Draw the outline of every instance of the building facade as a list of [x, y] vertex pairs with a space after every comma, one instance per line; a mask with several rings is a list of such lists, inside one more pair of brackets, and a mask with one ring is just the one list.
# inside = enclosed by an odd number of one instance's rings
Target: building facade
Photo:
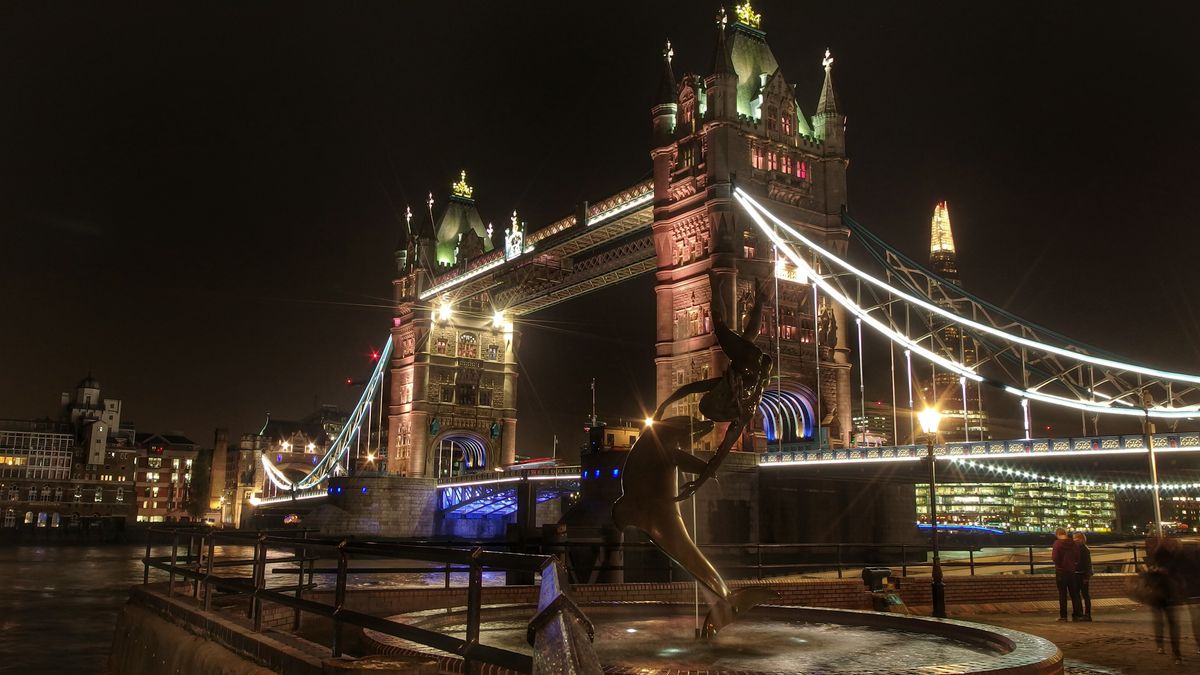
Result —
[[[1118, 517], [1115, 492], [1110, 486], [1054, 483], [949, 483], [937, 485], [937, 508], [939, 525], [951, 527], [958, 526], [984, 527], [1009, 532], [1051, 533], [1061, 526], [1073, 531], [1107, 533], [1116, 530]], [[917, 484], [916, 489], [916, 506], [918, 522], [929, 523], [929, 505], [928, 484]]]
[[[924, 404], [937, 407], [942, 413], [941, 436], [945, 441], [962, 441], [990, 439], [987, 413], [982, 408], [981, 384], [949, 371], [941, 370], [930, 364], [928, 373], [916, 373], [923, 384]], [[931, 224], [930, 268], [943, 279], [956, 286], [961, 286], [955, 246], [947, 202], [941, 201], [935, 207]], [[947, 358], [970, 368], [978, 363], [977, 343], [956, 325], [948, 323], [936, 331], [940, 344], [939, 352]]]
[[61, 394], [59, 420], [0, 420], [0, 528], [47, 530], [66, 528], [96, 528], [114, 530], [134, 522], [168, 522], [191, 519], [188, 512], [192, 465], [200, 449], [180, 434], [137, 434], [132, 424], [122, 420], [122, 401], [101, 396], [101, 384], [89, 374], [70, 392]]

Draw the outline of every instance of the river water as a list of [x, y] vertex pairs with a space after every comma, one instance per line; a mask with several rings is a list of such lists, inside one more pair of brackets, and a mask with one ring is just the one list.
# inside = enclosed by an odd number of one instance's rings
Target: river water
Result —
[[118, 545], [74, 546], [0, 545], [0, 673], [105, 673], [117, 616], [128, 595], [129, 586], [142, 581], [144, 548]]
[[[26, 675], [68, 673], [75, 675], [106, 673], [108, 657], [118, 616], [133, 585], [142, 583], [144, 546], [112, 545], [0, 545], [0, 672]], [[402, 572], [349, 575], [347, 582], [349, 588], [442, 586], [447, 582], [442, 571], [423, 573]], [[251, 547], [217, 547], [216, 559], [253, 557]], [[436, 567], [416, 561], [391, 560], [370, 562], [372, 567]], [[268, 586], [295, 583], [294, 575], [269, 574]], [[504, 584], [503, 572], [484, 572], [484, 585]], [[334, 574], [317, 574], [313, 580], [320, 586], [333, 587]], [[450, 573], [450, 585], [466, 586], [466, 573]], [[249, 576], [250, 568], [228, 567], [221, 574]], [[165, 581], [165, 573], [152, 570], [151, 581]], [[154, 548], [153, 555], [169, 555], [169, 548]], [[321, 561], [316, 567], [332, 568], [333, 561]], [[273, 552], [271, 558], [287, 555]], [[283, 564], [268, 569], [284, 569]]]

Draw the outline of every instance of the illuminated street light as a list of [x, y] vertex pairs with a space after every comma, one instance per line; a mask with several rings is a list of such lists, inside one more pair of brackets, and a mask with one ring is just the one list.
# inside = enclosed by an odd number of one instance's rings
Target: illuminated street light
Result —
[[497, 310], [494, 312], [492, 326], [493, 324], [493, 329], [498, 330], [504, 328], [506, 318], [505, 313], [501, 310]]
[[932, 543], [932, 587], [933, 617], [946, 618], [944, 581], [940, 560], [936, 498], [937, 489], [934, 444], [942, 415], [936, 408], [926, 408], [917, 415], [926, 439], [929, 467], [929, 509]]
[[644, 421], [646, 427], [648, 428], [653, 426], [654, 421], [652, 417], [646, 417]]
[[308, 453], [313, 453], [315, 450], [315, 444], [311, 442], [307, 444], [306, 448]]
[[285, 451], [289, 451], [291, 446], [290, 442], [284, 440], [281, 444], [283, 450]]
[[440, 305], [438, 311], [438, 320], [444, 323], [449, 322], [452, 316], [452, 305], [447, 301], [443, 301]]

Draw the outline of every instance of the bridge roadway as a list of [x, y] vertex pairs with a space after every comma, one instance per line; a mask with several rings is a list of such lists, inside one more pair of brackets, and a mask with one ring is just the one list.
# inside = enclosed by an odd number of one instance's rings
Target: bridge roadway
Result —
[[519, 255], [504, 248], [471, 260], [437, 277], [429, 288], [421, 293], [420, 299], [426, 301], [448, 294], [461, 299], [489, 291], [495, 304], [515, 316], [530, 313], [627, 279], [653, 272], [656, 267], [656, 255], [650, 227], [653, 219], [653, 181], [647, 180], [632, 186], [598, 203], [526, 235]]
[[[1040, 470], [1079, 480], [1147, 482], [1147, 443], [1144, 435], [1111, 436], [1048, 438], [941, 443], [934, 445], [935, 456], [945, 461], [939, 479], [946, 482], [1010, 482], [1022, 479], [1019, 473], [1005, 473], [1036, 463]], [[758, 468], [772, 473], [798, 470], [808, 477], [857, 480], [886, 480], [892, 482], [920, 482], [927, 477], [925, 444], [830, 449], [805, 447], [798, 444], [760, 454]], [[510, 514], [516, 507], [516, 486], [521, 481], [536, 483], [539, 502], [579, 490], [581, 467], [562, 466], [521, 471], [442, 479], [438, 485], [438, 508], [448, 515], [477, 518]], [[1194, 453], [1200, 452], [1200, 431], [1156, 433], [1154, 441], [1161, 482], [1200, 482], [1200, 463]], [[297, 493], [294, 501], [320, 500], [336, 488], [321, 488]], [[256, 506], [284, 505], [293, 502], [291, 494], [254, 501]]]

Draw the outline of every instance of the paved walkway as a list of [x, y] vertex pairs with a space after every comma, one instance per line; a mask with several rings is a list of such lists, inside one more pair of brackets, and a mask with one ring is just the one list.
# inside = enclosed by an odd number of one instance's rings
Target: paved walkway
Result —
[[1052, 608], [1038, 607], [1047, 603], [1016, 603], [999, 612], [980, 607], [978, 612], [968, 607], [950, 608], [950, 617], [1010, 628], [1041, 636], [1057, 644], [1067, 658], [1067, 672], [1077, 674], [1136, 673], [1200, 673], [1200, 646], [1194, 641], [1186, 607], [1180, 610], [1183, 662], [1181, 666], [1173, 665], [1169, 645], [1167, 655], [1157, 655], [1150, 612], [1143, 606], [1097, 601], [1093, 607], [1093, 622], [1057, 622], [1057, 602]]

